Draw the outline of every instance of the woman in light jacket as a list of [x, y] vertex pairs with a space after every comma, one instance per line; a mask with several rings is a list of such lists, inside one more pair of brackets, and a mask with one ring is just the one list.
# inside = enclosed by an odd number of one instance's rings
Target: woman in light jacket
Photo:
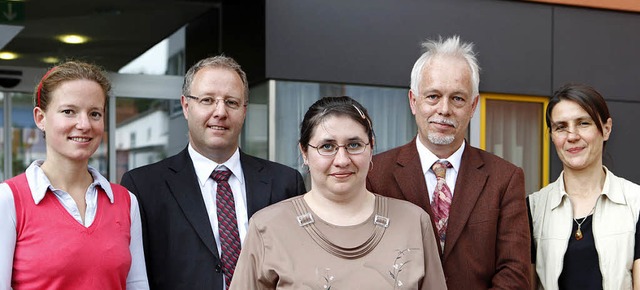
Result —
[[634, 276], [640, 276], [637, 270], [640, 264], [636, 247], [638, 238], [636, 234], [640, 209], [640, 186], [615, 175], [604, 166], [602, 161], [603, 151], [612, 131], [612, 121], [604, 98], [594, 89], [586, 85], [568, 84], [556, 91], [550, 101], [546, 113], [546, 123], [558, 155], [563, 164], [563, 171], [556, 181], [529, 196], [528, 201], [532, 234], [533, 289], [632, 289], [632, 280], [638, 285], [638, 279], [632, 279], [632, 271]]

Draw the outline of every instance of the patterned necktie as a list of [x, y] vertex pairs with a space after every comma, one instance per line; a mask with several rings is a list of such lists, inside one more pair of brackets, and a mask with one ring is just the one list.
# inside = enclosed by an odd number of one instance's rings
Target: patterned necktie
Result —
[[452, 165], [447, 161], [436, 161], [431, 167], [436, 176], [437, 182], [434, 192], [431, 204], [441, 245], [441, 248], [444, 252], [444, 246], [449, 214], [452, 198], [452, 194], [450, 188], [447, 186], [445, 177], [447, 168], [452, 168]]
[[216, 199], [218, 223], [219, 234], [221, 247], [221, 253], [220, 257], [225, 280], [226, 288], [228, 289], [231, 281], [241, 248], [235, 208], [234, 198], [228, 180], [232, 171], [215, 170], [211, 176], [217, 183], [217, 195]]

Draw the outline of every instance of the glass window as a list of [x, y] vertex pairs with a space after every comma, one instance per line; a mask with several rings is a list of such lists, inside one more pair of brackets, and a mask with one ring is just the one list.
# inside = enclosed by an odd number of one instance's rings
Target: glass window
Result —
[[275, 137], [277, 141], [275, 150], [276, 154], [276, 161], [292, 167], [302, 170], [302, 159], [297, 144], [299, 138], [300, 124], [306, 111], [315, 101], [325, 96], [349, 96], [361, 103], [367, 110], [372, 119], [376, 140], [374, 153], [379, 153], [404, 144], [408, 142], [416, 135], [417, 129], [414, 118], [409, 107], [407, 94], [408, 88], [394, 88], [352, 85], [281, 81], [276, 81], [276, 128]]
[[[128, 170], [159, 161], [184, 149], [187, 143], [185, 136], [187, 131], [183, 116], [179, 114], [169, 115], [169, 109], [172, 104], [171, 100], [150, 99], [142, 98], [128, 98], [118, 97], [116, 101], [116, 138], [115, 142], [116, 152], [116, 182], [120, 182], [122, 175]], [[147, 139], [141, 136], [148, 136]]]
[[243, 152], [253, 156], [268, 159], [268, 148], [269, 120], [268, 83], [264, 83], [251, 88], [250, 92], [249, 103], [247, 107], [247, 112], [241, 138], [241, 145]]
[[107, 177], [109, 172], [108, 161], [108, 139], [109, 135], [105, 126], [105, 133], [102, 140], [101, 144], [96, 151], [89, 160], [89, 166], [90, 166], [98, 170], [103, 176]]
[[493, 99], [489, 97], [486, 101], [486, 134], [485, 149], [505, 159], [522, 168], [525, 174], [525, 189], [527, 193], [535, 192], [545, 185], [543, 178], [545, 167], [543, 163], [544, 147], [542, 126], [543, 120], [544, 102], [537, 102], [535, 98], [514, 98], [510, 100], [506, 97], [502, 99]]
[[[5, 119], [4, 110], [2, 110], [1, 122], [2, 126], [0, 135], [2, 147], [8, 146], [10, 149], [11, 159], [9, 167], [10, 172], [5, 172], [5, 150], [2, 151], [2, 180], [9, 178], [24, 172], [29, 165], [34, 161], [46, 158], [46, 144], [43, 132], [36, 127], [33, 118], [33, 97], [31, 93], [11, 92], [0, 93], [3, 98], [1, 106], [4, 104], [4, 97], [11, 98], [11, 116], [10, 127], [5, 126]], [[107, 165], [107, 134], [105, 134], [101, 144], [97, 150], [89, 161], [89, 165], [95, 168], [102, 174], [106, 176], [108, 170]], [[5, 130], [11, 130], [9, 134], [9, 138], [5, 138]]]
[[4, 106], [5, 98], [5, 93], [0, 91], [0, 147], [4, 149], [0, 153], [0, 181], [4, 181], [6, 179], [5, 174], [5, 168], [4, 164], [5, 158], [5, 150], [6, 146], [4, 133], [5, 135], [5, 109], [4, 111], [5, 105]]
[[7, 172], [7, 178], [17, 175], [25, 171], [32, 161], [45, 158], [46, 146], [43, 134], [35, 125], [33, 117], [33, 95], [25, 93], [6, 93], [6, 95], [11, 98], [12, 107], [11, 116], [11, 149], [12, 161], [11, 168], [12, 172]]

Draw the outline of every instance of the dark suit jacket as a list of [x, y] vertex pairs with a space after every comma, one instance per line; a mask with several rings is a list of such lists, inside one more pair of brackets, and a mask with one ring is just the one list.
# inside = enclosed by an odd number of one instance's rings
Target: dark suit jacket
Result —
[[[153, 164], [134, 169], [124, 174], [121, 183], [136, 195], [140, 205], [146, 265], [151, 289], [223, 289], [223, 277], [219, 263], [219, 255], [192, 161], [186, 149], [176, 155]], [[302, 177], [298, 171], [283, 165], [250, 156], [240, 152], [240, 160], [245, 178], [248, 213], [249, 217], [259, 210], [269, 205], [306, 192]]]
[[[529, 289], [530, 250], [530, 234], [528, 229], [527, 210], [525, 202], [524, 177], [523, 170], [496, 156], [482, 150], [472, 147], [467, 144], [463, 153], [455, 187], [449, 218], [444, 252], [441, 256], [449, 290], [507, 289]], [[433, 216], [426, 184], [414, 139], [407, 144], [374, 156], [372, 169], [367, 176], [367, 189], [379, 194], [410, 201], [419, 206]]]

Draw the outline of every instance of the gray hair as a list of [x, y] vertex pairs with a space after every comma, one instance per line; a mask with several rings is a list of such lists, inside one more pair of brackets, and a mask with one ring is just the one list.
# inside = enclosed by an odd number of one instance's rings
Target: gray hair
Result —
[[241, 79], [244, 87], [244, 98], [246, 102], [249, 96], [249, 92], [248, 83], [247, 79], [246, 74], [241, 68], [241, 67], [233, 58], [222, 55], [211, 57], [203, 59], [199, 61], [190, 68], [187, 72], [185, 76], [184, 81], [182, 88], [182, 94], [186, 96], [190, 94], [191, 87], [195, 74], [202, 69], [206, 67], [215, 68], [222, 68], [231, 70], [237, 73]]
[[473, 43], [467, 43], [461, 42], [459, 36], [455, 35], [444, 40], [440, 36], [438, 40], [426, 40], [421, 45], [424, 50], [424, 52], [414, 64], [411, 74], [411, 82], [410, 87], [414, 94], [419, 94], [419, 88], [421, 79], [421, 75], [425, 65], [427, 63], [435, 57], [445, 55], [463, 58], [468, 64], [471, 72], [472, 94], [475, 99], [479, 94], [479, 74], [480, 68], [477, 61], [476, 54], [473, 50]]

